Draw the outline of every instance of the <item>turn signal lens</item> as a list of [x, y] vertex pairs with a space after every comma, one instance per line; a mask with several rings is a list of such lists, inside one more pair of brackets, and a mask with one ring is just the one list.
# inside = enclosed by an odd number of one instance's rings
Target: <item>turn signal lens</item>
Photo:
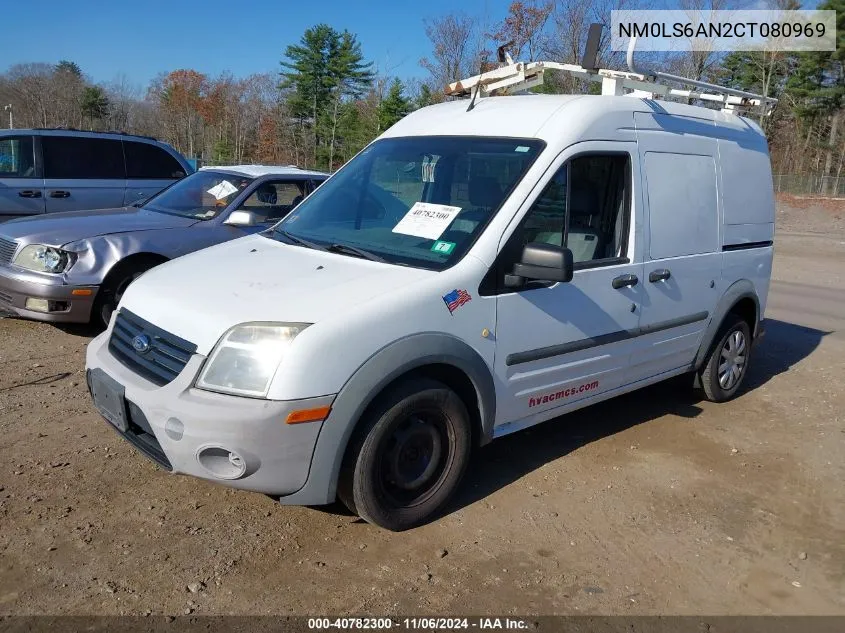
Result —
[[322, 407], [293, 411], [289, 413], [286, 419], [286, 424], [294, 424], [318, 421], [324, 420], [329, 414], [331, 407], [329, 406], [324, 406]]

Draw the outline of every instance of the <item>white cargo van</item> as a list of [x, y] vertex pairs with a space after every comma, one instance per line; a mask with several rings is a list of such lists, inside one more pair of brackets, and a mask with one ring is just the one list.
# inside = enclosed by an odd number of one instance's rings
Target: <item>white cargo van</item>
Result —
[[[366, 520], [394, 531], [416, 526], [441, 508], [460, 482], [473, 447], [519, 430], [589, 405], [679, 374], [689, 374], [711, 401], [725, 401], [736, 395], [748, 371], [752, 341], [760, 335], [771, 271], [774, 207], [768, 148], [759, 126], [729, 108], [748, 97], [716, 92], [700, 98], [721, 98], [726, 110], [707, 109], [643, 96], [483, 96], [494, 89], [485, 75], [452, 88], [474, 92], [471, 98], [419, 109], [385, 132], [271, 230], [199, 251], [151, 270], [129, 287], [107, 331], [92, 341], [87, 352], [88, 381], [97, 408], [126, 439], [166, 469], [269, 495], [291, 504], [327, 504], [338, 498]], [[648, 84], [648, 78], [631, 74], [575, 69], [605, 82], [604, 91], [619, 95]], [[507, 64], [493, 75], [498, 87], [536, 85], [537, 65]]]

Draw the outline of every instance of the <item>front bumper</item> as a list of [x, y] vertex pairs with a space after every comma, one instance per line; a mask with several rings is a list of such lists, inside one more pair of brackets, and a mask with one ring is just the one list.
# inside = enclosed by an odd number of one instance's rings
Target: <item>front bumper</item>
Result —
[[[93, 305], [99, 286], [65, 284], [59, 275], [56, 279], [45, 280], [41, 275], [24, 271], [19, 272], [7, 266], [0, 266], [0, 313], [5, 312], [20, 317], [49, 322], [86, 323], [90, 320]], [[29, 298], [47, 300], [54, 309], [48, 312], [27, 309], [26, 303]], [[74, 291], [89, 292], [87, 296], [73, 295]]]
[[[291, 411], [331, 405], [334, 395], [295, 401], [268, 401], [207, 392], [193, 387], [194, 380], [205, 358], [195, 354], [176, 379], [161, 388], [141, 377], [115, 359], [108, 351], [108, 331], [94, 339], [88, 346], [86, 364], [88, 372], [101, 370], [125, 389], [126, 408], [129, 424], [125, 433], [108, 424], [147, 456], [172, 472], [190, 475], [232, 487], [278, 496], [290, 495], [302, 488], [307, 481], [315, 444], [323, 421], [289, 425], [284, 422]], [[235, 479], [225, 472], [226, 453], [237, 455], [245, 466], [243, 474]], [[222, 454], [223, 470], [209, 470], [209, 460], [200, 461], [200, 455], [208, 456], [210, 450]]]

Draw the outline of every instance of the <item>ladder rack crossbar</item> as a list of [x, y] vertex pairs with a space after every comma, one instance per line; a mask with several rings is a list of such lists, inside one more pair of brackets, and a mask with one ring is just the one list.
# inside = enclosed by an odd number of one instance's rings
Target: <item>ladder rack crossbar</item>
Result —
[[[562, 71], [591, 82], [602, 83], [602, 94], [628, 96], [640, 98], [670, 97], [686, 99], [695, 99], [724, 104], [726, 111], [733, 112], [739, 109], [761, 106], [767, 114], [778, 99], [667, 73], [639, 68], [633, 61], [634, 37], [627, 53], [630, 71], [603, 69], [588, 69], [583, 66], [549, 61], [515, 62], [506, 54], [504, 64], [497, 68], [450, 84], [445, 89], [446, 96], [488, 95], [496, 91], [521, 92], [542, 84], [546, 70]], [[658, 80], [685, 85], [687, 89], [674, 88]]]

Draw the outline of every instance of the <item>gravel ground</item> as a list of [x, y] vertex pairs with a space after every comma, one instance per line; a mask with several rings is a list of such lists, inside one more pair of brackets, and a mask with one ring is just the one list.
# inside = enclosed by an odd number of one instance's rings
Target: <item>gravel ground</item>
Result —
[[6, 319], [0, 324], [0, 614], [396, 614], [501, 613], [536, 614], [845, 614], [845, 393], [845, 209], [841, 203], [789, 199], [779, 203], [775, 270], [770, 299], [768, 332], [755, 357], [746, 389], [734, 402], [718, 405], [704, 402], [677, 379], [607, 402], [497, 441], [479, 452], [449, 514], [433, 523], [401, 535], [385, 532], [331, 509], [284, 507], [261, 495], [234, 491], [159, 470], [114, 434], [92, 409], [83, 376], [86, 330]]

